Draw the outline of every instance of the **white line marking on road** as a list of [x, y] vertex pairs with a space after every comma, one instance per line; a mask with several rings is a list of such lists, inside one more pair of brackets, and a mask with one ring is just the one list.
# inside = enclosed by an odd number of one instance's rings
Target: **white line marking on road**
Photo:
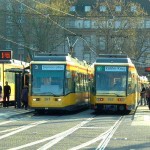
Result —
[[119, 120], [117, 120], [113, 126], [109, 129], [97, 137], [87, 142], [77, 146], [70, 149], [68, 150], [76, 150], [84, 148], [96, 142], [102, 140], [100, 139], [105, 139], [106, 135], [110, 134], [110, 133], [116, 124], [117, 122], [118, 124], [118, 122], [121, 118], [120, 116]]
[[57, 143], [63, 139], [67, 136], [71, 134], [77, 130], [82, 126], [86, 124], [94, 118], [90, 118], [88, 119], [87, 120], [82, 122], [74, 127], [70, 129], [65, 133], [61, 136], [55, 139], [54, 139], [43, 146], [38, 149], [39, 150], [48, 150], [46, 149], [50, 148]]
[[81, 127], [79, 128], [88, 129], [98, 129], [107, 128], [109, 127]]
[[[17, 150], [28, 147], [38, 144], [48, 141], [52, 140], [53, 139], [58, 138], [69, 132], [72, 128], [71, 128], [67, 130], [52, 136], [47, 138], [41, 139], [43, 140], [38, 140], [27, 144], [12, 148], [8, 149], [11, 150]], [[94, 118], [90, 118], [86, 120], [92, 119], [91, 120]], [[83, 120], [83, 122], [84, 122], [84, 121]], [[81, 123], [80, 122], [80, 124], [81, 124]], [[75, 127], [76, 127], [76, 126], [75, 125]], [[74, 127], [73, 126], [73, 128], [74, 128]]]
[[21, 128], [23, 127], [15, 127], [17, 128], [13, 128], [5, 130], [0, 131], [0, 133], [2, 133], [11, 131], [16, 130]]
[[116, 120], [116, 123], [112, 126], [110, 131], [106, 134], [101, 142], [96, 149], [97, 150], [104, 150], [109, 142], [111, 138], [119, 126], [121, 124], [122, 120], [123, 117], [121, 116], [117, 122]]
[[14, 122], [12, 121], [4, 121], [6, 122], [1, 122], [0, 125], [7, 124], [11, 122]]
[[20, 132], [28, 129], [43, 123], [48, 122], [46, 121], [38, 121], [40, 122], [36, 122], [29, 125], [24, 126], [21, 128], [15, 131], [13, 131], [4, 135], [0, 136], [0, 139], [3, 139], [10, 136]]

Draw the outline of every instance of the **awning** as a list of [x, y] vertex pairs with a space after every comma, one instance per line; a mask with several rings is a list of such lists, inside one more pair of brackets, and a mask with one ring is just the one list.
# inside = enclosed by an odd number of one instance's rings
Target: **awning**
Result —
[[15, 68], [11, 68], [9, 69], [5, 69], [4, 72], [8, 72], [19, 73], [29, 73], [29, 71], [25, 69]]

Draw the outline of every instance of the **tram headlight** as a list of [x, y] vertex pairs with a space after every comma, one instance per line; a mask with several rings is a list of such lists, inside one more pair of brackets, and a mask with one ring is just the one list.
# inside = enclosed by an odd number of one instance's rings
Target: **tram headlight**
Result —
[[40, 101], [40, 98], [33, 98], [33, 101]]
[[54, 100], [59, 102], [63, 99], [59, 98], [55, 98], [56, 99]]
[[125, 101], [125, 99], [123, 98], [118, 98], [118, 101], [121, 102]]
[[103, 98], [97, 98], [97, 101], [103, 101], [105, 99]]

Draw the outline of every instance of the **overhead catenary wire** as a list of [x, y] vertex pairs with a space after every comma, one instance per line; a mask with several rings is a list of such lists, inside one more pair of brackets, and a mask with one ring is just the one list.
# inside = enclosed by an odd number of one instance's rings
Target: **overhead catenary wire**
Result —
[[39, 51], [37, 49], [33, 49], [33, 48], [27, 46], [20, 43], [18, 43], [12, 40], [5, 37], [1, 35], [0, 34], [0, 38], [6, 41], [8, 41], [19, 46], [30, 49], [34, 51]]
[[52, 19], [50, 17], [48, 14], [46, 15], [42, 13], [31, 7], [30, 7], [24, 3], [18, 0], [14, 0], [21, 4], [25, 6], [29, 9], [37, 13], [38, 14], [39, 14], [44, 17], [49, 19], [50, 20], [56, 25], [62, 29], [70, 33], [75, 36], [77, 36], [84, 41], [90, 50], [96, 55], [98, 54], [89, 46], [89, 45], [87, 41], [83, 38], [79, 36], [75, 33], [66, 28], [62, 26]]
[[83, 19], [81, 20], [85, 19], [89, 19], [87, 18], [84, 17], [84, 18], [73, 15], [74, 14], [67, 13], [61, 10], [59, 10], [46, 4], [40, 2], [35, 0], [33, 0], [33, 1], [46, 7], [56, 11], [64, 14], [78, 19]]

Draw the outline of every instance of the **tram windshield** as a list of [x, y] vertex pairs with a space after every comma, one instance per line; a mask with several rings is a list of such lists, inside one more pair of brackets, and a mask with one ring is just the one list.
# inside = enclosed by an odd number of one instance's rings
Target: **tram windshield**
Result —
[[31, 86], [32, 90], [31, 88], [32, 95], [62, 95], [63, 93], [64, 81], [64, 71], [65, 66], [63, 65], [51, 65], [43, 64], [39, 64], [37, 65], [32, 65], [32, 70], [31, 75], [32, 73]]
[[96, 66], [96, 79], [95, 84], [96, 82], [96, 94], [105, 95], [124, 96], [126, 95], [127, 76], [127, 67], [121, 66]]

